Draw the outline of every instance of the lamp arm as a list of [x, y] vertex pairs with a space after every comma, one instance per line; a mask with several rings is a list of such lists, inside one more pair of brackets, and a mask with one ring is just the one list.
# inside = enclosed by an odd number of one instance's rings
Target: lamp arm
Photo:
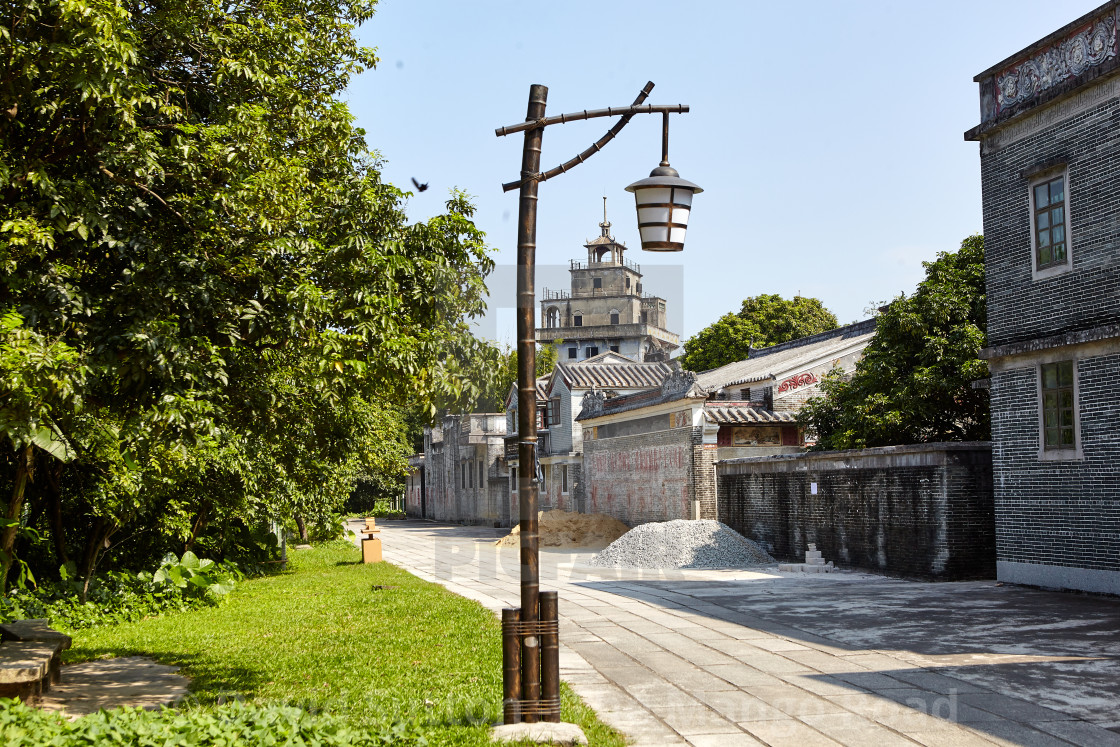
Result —
[[616, 136], [636, 113], [661, 113], [667, 118], [669, 113], [684, 113], [689, 111], [688, 105], [652, 105], [640, 106], [655, 85], [649, 81], [630, 107], [590, 110], [531, 121], [497, 130], [495, 135], [500, 136], [528, 129], [598, 117], [622, 115], [621, 119], [611, 127], [605, 135], [588, 148], [570, 160], [548, 171], [501, 185], [505, 193], [518, 188], [525, 182], [531, 180], [542, 182], [567, 171], [576, 165], [583, 162]]

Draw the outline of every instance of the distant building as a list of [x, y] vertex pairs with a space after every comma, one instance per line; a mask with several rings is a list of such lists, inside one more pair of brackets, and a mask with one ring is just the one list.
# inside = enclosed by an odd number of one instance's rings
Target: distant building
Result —
[[722, 459], [795, 453], [805, 450], [804, 435], [796, 424], [796, 415], [810, 395], [817, 393], [821, 377], [835, 368], [851, 372], [875, 332], [874, 319], [758, 350], [751, 350], [751, 358], [698, 374], [683, 370], [674, 362], [672, 371], [657, 389], [609, 398], [604, 391], [586, 394], [577, 420], [583, 431], [583, 462], [587, 512], [607, 513], [632, 526], [640, 523], [686, 518], [717, 519], [715, 462]]
[[[413, 474], [406, 496], [406, 511], [411, 515], [442, 521], [503, 526], [509, 525], [508, 473], [503, 462], [506, 419], [504, 413], [473, 413], [444, 416], [441, 425], [424, 430], [424, 457], [411, 460]], [[423, 490], [419, 495], [413, 492], [417, 481]], [[424, 470], [422, 477], [416, 475], [417, 468]]]
[[679, 336], [667, 329], [666, 299], [644, 292], [640, 265], [625, 259], [626, 246], [616, 241], [609, 231], [611, 225], [606, 219], [604, 197], [604, 221], [600, 225], [601, 235], [586, 244], [587, 261], [570, 260], [571, 290], [544, 289], [536, 338], [541, 345], [563, 341], [559, 348], [560, 362], [569, 362], [592, 358], [605, 352], [615, 352], [639, 362], [665, 360], [680, 345]]
[[[583, 476], [583, 431], [575, 417], [581, 410], [584, 397], [592, 391], [606, 392], [616, 396], [659, 388], [671, 371], [670, 365], [662, 362], [636, 362], [620, 354], [608, 352], [586, 360], [568, 363], [559, 361], [548, 380], [538, 382], [538, 452], [541, 465], [541, 483], [538, 502], [543, 510], [558, 509], [569, 511], [585, 511], [586, 497]], [[515, 387], [507, 400], [507, 419], [506, 458], [514, 477], [519, 465], [517, 450], [517, 405]], [[515, 515], [517, 511], [517, 484], [514, 478], [510, 483], [511, 499]]]
[[1008, 582], [1120, 594], [1120, 388], [1120, 244], [1120, 2], [1113, 0], [979, 74], [981, 123], [964, 136], [980, 143], [985, 245], [990, 379], [998, 578]]

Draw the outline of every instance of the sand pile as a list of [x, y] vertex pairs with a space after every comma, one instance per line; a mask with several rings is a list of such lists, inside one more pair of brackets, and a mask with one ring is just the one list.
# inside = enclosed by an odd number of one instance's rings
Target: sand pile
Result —
[[[627, 532], [629, 528], [617, 519], [603, 514], [586, 514], [555, 510], [538, 513], [540, 547], [601, 547], [609, 544]], [[494, 543], [499, 546], [516, 547], [520, 545], [520, 526], [514, 526], [512, 532]]]
[[758, 545], [721, 522], [710, 520], [674, 520], [639, 525], [615, 541], [589, 561], [591, 565], [605, 567], [642, 568], [733, 568], [774, 563], [774, 559]]

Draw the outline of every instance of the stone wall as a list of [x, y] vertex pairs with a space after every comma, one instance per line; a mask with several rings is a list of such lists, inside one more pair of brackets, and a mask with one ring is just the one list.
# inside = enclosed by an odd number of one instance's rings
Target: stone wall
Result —
[[956, 444], [932, 444], [729, 460], [716, 464], [719, 519], [769, 550], [777, 559], [800, 561], [811, 542], [838, 566], [869, 569], [896, 575], [943, 580], [995, 577], [995, 526], [993, 502], [991, 444], [984, 442]]
[[[584, 439], [584, 475], [587, 512], [608, 514], [631, 526], [648, 522], [692, 518], [694, 449], [702, 448], [694, 442], [692, 426], [608, 438]], [[668, 414], [661, 419], [668, 421]]]

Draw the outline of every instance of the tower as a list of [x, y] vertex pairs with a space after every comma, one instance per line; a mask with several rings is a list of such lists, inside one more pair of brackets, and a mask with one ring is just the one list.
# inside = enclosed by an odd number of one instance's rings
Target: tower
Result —
[[611, 235], [604, 196], [604, 213], [600, 236], [586, 242], [587, 260], [570, 260], [571, 290], [542, 289], [540, 326], [536, 331], [537, 343], [548, 344], [561, 340], [560, 361], [582, 360], [607, 352], [615, 352], [638, 361], [667, 360], [672, 351], [679, 347], [679, 336], [667, 330], [666, 299], [643, 292], [641, 266], [625, 258], [626, 246]]

